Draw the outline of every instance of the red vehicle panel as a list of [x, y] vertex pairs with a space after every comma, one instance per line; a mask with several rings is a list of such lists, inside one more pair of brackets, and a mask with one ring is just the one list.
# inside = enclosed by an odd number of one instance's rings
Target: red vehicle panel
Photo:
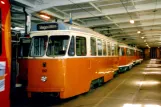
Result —
[[0, 39], [0, 100], [1, 104], [0, 102], [0, 107], [9, 107], [10, 105], [9, 95], [10, 93], [10, 72], [11, 66], [10, 66], [11, 61], [11, 57], [10, 52], [11, 51], [10, 47], [11, 49], [10, 45], [11, 47], [10, 40], [11, 36], [10, 35], [10, 7], [9, 2], [8, 0], [4, 0], [0, 2], [0, 11], [2, 28], [0, 30], [1, 30]]

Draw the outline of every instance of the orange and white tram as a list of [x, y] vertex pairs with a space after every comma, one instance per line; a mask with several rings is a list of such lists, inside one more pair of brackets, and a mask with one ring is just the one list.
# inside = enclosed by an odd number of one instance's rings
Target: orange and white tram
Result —
[[28, 55], [19, 58], [19, 62], [20, 70], [19, 74], [24, 78], [20, 79], [26, 78], [27, 84], [28, 96], [31, 97], [37, 93], [41, 93], [53, 95], [53, 94], [57, 93], [61, 99], [66, 98], [74, 96], [88, 91], [92, 87], [96, 84], [100, 84], [109, 80], [112, 79], [117, 72], [119, 63], [118, 56], [118, 42], [112, 39], [95, 32], [87, 28], [83, 28], [58, 22], [58, 23], [37, 24], [37, 31], [32, 31], [30, 34], [31, 40], [31, 44]]

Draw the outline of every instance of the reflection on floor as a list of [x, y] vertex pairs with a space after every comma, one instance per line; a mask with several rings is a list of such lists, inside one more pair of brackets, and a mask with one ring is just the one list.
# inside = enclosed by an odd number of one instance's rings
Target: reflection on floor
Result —
[[123, 73], [119, 75], [115, 78], [102, 86], [95, 89], [89, 92], [69, 99], [63, 100], [54, 99], [50, 98], [45, 98], [37, 99], [33, 101], [29, 101], [22, 97], [20, 101], [13, 102], [12, 107], [161, 107], [161, 93], [160, 95], [161, 89], [161, 60], [160, 60], [153, 59], [149, 61], [145, 61], [141, 64], [134, 67], [134, 68], [127, 72]]

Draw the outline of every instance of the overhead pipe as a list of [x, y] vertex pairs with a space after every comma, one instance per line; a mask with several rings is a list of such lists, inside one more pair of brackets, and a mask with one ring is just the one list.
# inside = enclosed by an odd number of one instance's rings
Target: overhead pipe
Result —
[[31, 28], [31, 15], [26, 12], [26, 8], [24, 7], [23, 6], [23, 11], [25, 15], [25, 35], [26, 37], [29, 33]]
[[23, 11], [25, 15], [25, 35], [27, 35], [27, 15], [28, 15], [26, 11], [25, 7], [23, 7]]

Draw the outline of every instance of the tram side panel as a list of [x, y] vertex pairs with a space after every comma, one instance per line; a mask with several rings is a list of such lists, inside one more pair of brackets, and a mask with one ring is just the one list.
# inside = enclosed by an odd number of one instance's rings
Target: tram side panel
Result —
[[91, 71], [93, 76], [91, 80], [91, 81], [102, 77], [104, 78], [104, 82], [106, 82], [111, 79], [113, 78], [114, 72], [114, 67], [113, 66], [114, 62], [113, 58], [114, 59], [113, 57], [96, 57], [94, 58], [96, 59], [92, 60]]
[[66, 61], [65, 73], [64, 88], [65, 88], [64, 92], [60, 93], [60, 98], [68, 98], [73, 96], [78, 95], [82, 93], [87, 92], [90, 88], [91, 75], [92, 73], [90, 71], [90, 59], [83, 57], [79, 57], [81, 58], [67, 58]]
[[134, 57], [131, 53], [131, 49], [127, 48], [126, 47], [126, 51], [127, 61], [126, 59], [128, 66], [129, 64], [129, 69], [131, 69], [133, 65]]
[[128, 70], [131, 62], [131, 60], [130, 56], [128, 56], [127, 52], [127, 48], [125, 47], [120, 47], [120, 48], [119, 52], [120, 50], [119, 55], [120, 53], [119, 58], [119, 72], [124, 72]]
[[126, 65], [126, 61], [127, 63], [126, 58], [128, 57], [124, 56], [119, 56], [119, 66]]
[[125, 48], [123, 47], [119, 47], [119, 72], [127, 71], [126, 70], [125, 64], [126, 65], [127, 65], [127, 61], [126, 57], [127, 59]]
[[[78, 95], [85, 92], [88, 92], [90, 88], [92, 81], [102, 77], [103, 79], [104, 77], [104, 82], [105, 82], [113, 78], [114, 72], [115, 71], [119, 68], [116, 67], [118, 66], [115, 61], [116, 61], [116, 57], [110, 58], [112, 60], [109, 60], [109, 57], [103, 57], [87, 58], [83, 57], [85, 58], [70, 58], [66, 59], [66, 64], [65, 77], [65, 81], [64, 92], [60, 93], [60, 97], [63, 98], [68, 98], [73, 96]], [[110, 62], [114, 61], [113, 62], [113, 63]], [[112, 65], [114, 64], [115, 66]]]
[[122, 65], [126, 65], [127, 64], [126, 55], [126, 49], [123, 47], [119, 47], [119, 65], [121, 66]]
[[138, 58], [138, 52], [139, 51], [135, 50], [135, 64], [137, 64], [139, 59]]
[[141, 51], [137, 51], [136, 54], [136, 58], [137, 64], [142, 62], [143, 59], [141, 55]]
[[133, 65], [133, 66], [136, 65], [136, 53], [134, 49], [132, 51], [132, 57], [133, 61], [132, 59]]

